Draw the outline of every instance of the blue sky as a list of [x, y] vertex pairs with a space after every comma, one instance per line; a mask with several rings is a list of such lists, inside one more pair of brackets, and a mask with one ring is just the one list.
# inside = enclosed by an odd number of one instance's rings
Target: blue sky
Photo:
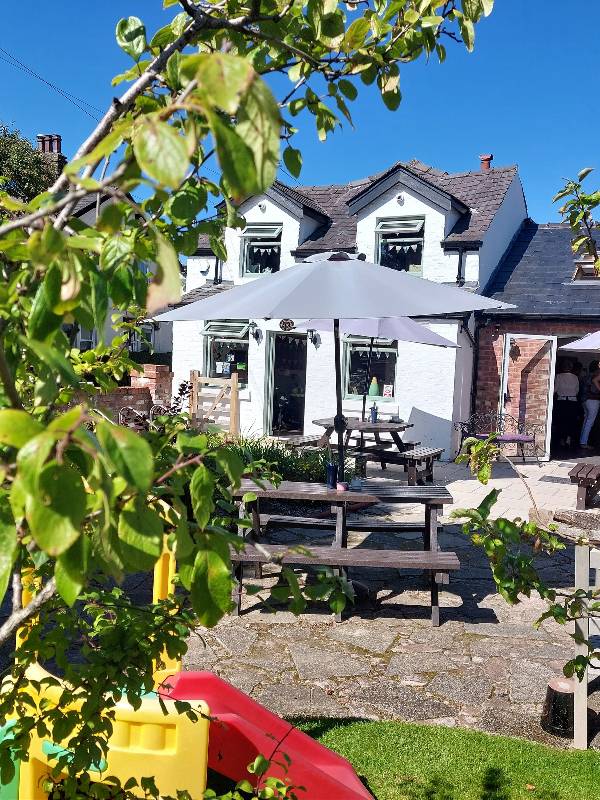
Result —
[[[301, 120], [303, 128], [297, 139], [305, 157], [300, 183], [342, 182], [376, 172], [396, 161], [416, 158], [448, 171], [478, 168], [478, 154], [492, 151], [495, 165], [519, 164], [531, 216], [538, 221], [557, 220], [557, 210], [550, 200], [564, 177], [574, 176], [582, 166], [598, 166], [598, 133], [595, 119], [600, 46], [586, 0], [571, 0], [567, 3], [544, 0], [497, 0], [493, 14], [479, 25], [475, 53], [469, 54], [459, 45], [449, 42], [446, 64], [422, 63], [404, 66], [401, 81], [404, 102], [394, 114], [386, 110], [373, 87], [359, 85], [359, 98], [353, 105], [354, 129], [347, 125], [324, 144], [319, 143], [310, 119]], [[82, 4], [80, 0], [55, 0], [51, 3], [3, 3], [0, 45], [43, 76], [102, 110], [116, 93], [109, 83], [112, 76], [127, 66], [127, 59], [114, 42], [114, 27], [119, 17], [137, 13], [153, 31], [168, 19], [160, 0], [112, 0]], [[15, 125], [31, 139], [39, 132], [56, 132], [63, 135], [63, 150], [70, 156], [93, 125], [93, 120], [44, 85], [0, 59], [0, 119]]]

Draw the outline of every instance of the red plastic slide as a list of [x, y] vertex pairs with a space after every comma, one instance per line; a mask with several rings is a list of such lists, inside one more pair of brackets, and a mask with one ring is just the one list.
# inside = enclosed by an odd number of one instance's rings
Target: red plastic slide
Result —
[[[211, 672], [180, 672], [168, 679], [169, 689], [160, 693], [174, 700], [205, 700], [214, 719], [210, 724], [208, 767], [235, 781], [246, 779], [256, 783], [256, 777], [248, 774], [247, 767], [259, 754], [272, 761], [268, 775], [288, 780], [295, 787], [305, 787], [305, 792], [298, 791], [298, 796], [310, 800], [373, 800], [372, 796], [362, 784], [350, 763], [311, 738]], [[288, 765], [282, 754], [289, 758]], [[287, 766], [287, 771], [280, 763]]]

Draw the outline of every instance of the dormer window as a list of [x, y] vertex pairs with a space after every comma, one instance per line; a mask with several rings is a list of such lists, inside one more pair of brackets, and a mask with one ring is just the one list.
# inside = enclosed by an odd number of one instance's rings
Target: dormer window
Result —
[[248, 225], [241, 235], [241, 275], [246, 276], [278, 272], [280, 267], [282, 223], [273, 224], [254, 224]]
[[419, 276], [422, 274], [422, 262], [424, 218], [387, 218], [378, 220], [376, 227], [376, 245], [377, 263], [390, 268], [401, 271], [406, 271]]

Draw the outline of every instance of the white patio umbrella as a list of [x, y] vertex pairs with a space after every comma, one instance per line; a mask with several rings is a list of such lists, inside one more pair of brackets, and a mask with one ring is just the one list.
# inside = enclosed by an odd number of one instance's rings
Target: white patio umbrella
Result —
[[600, 351], [600, 331], [596, 331], [588, 334], [577, 340], [562, 346], [558, 349], [570, 351]]
[[[456, 349], [458, 345], [428, 329], [423, 325], [408, 318], [395, 318], [383, 317], [378, 319], [370, 318], [340, 320], [340, 334], [369, 337], [370, 341], [364, 382], [361, 419], [365, 420], [366, 400], [368, 392], [374, 342], [374, 338], [409, 342]], [[295, 330], [302, 332], [312, 330], [326, 332], [333, 332], [333, 319], [312, 319], [295, 326]], [[361, 431], [361, 447], [363, 440], [363, 435]]]
[[341, 376], [340, 319], [403, 317], [426, 317], [493, 309], [514, 307], [458, 288], [424, 280], [416, 276], [350, 257], [345, 253], [334, 253], [326, 260], [299, 264], [234, 287], [222, 293], [155, 316], [156, 321], [177, 321], [231, 319], [293, 319], [327, 318], [333, 320], [335, 363], [336, 403], [335, 427], [338, 437], [339, 474], [343, 479], [344, 459], [343, 443], [345, 424], [342, 409], [342, 380]]

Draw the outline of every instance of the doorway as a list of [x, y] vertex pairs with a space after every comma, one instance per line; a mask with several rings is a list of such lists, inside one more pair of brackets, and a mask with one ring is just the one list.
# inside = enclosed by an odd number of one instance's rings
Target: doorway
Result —
[[307, 351], [307, 339], [305, 335], [274, 333], [270, 338], [270, 353], [268, 357], [267, 377], [272, 387], [268, 411], [270, 419], [267, 428], [271, 434], [277, 436], [303, 434], [306, 381]]
[[520, 425], [526, 427], [535, 426], [539, 432], [536, 438], [539, 457], [545, 460], [550, 459], [550, 443], [552, 419], [554, 376], [557, 340], [555, 336], [541, 336], [506, 333], [504, 339], [504, 348], [500, 404], [500, 412], [508, 414]]

